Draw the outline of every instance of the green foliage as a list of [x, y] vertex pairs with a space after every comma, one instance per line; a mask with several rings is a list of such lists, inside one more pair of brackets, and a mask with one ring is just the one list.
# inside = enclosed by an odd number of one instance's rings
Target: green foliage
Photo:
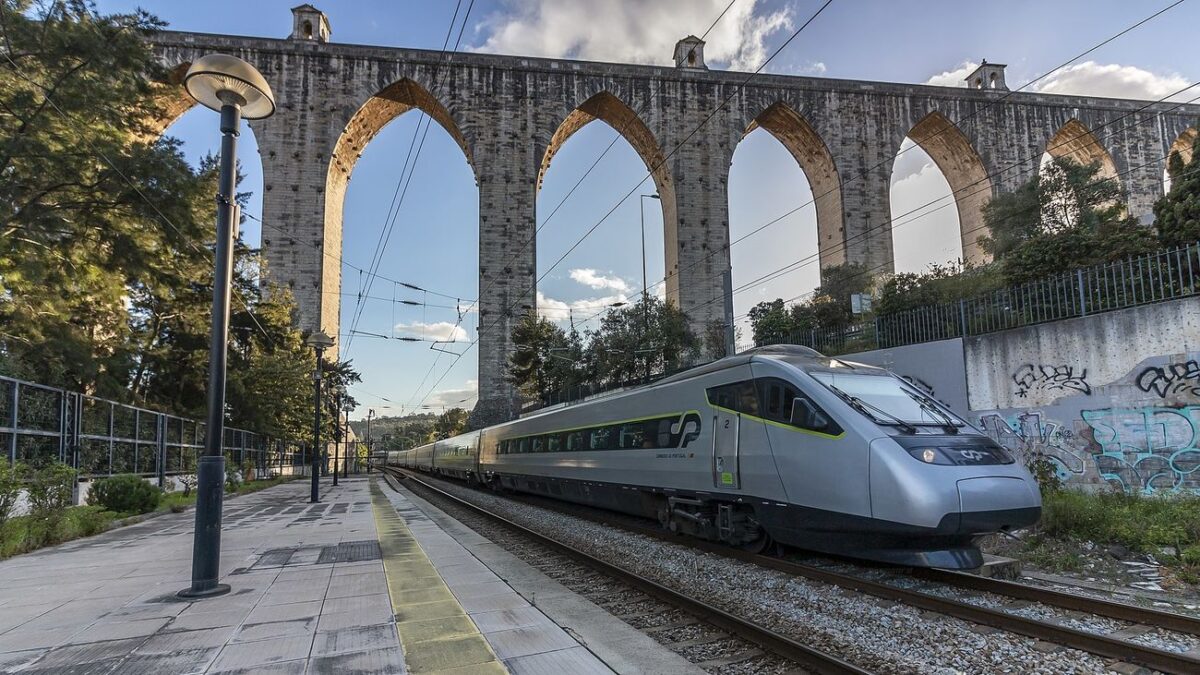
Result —
[[461, 434], [465, 430], [468, 417], [468, 412], [461, 408], [452, 408], [439, 415], [434, 423], [432, 433], [430, 440], [441, 440]]
[[240, 475], [238, 468], [235, 463], [228, 460], [224, 463], [225, 475], [225, 492], [236, 492], [243, 482], [243, 476]]
[[822, 282], [810, 299], [787, 306], [783, 299], [760, 302], [749, 310], [749, 315], [755, 344], [760, 345], [787, 342], [814, 330], [828, 331], [845, 329], [855, 322], [856, 318], [852, 311], [851, 297], [855, 294], [870, 295], [874, 282], [870, 268], [856, 262], [822, 268]]
[[22, 489], [22, 478], [29, 470], [21, 463], [11, 464], [6, 461], [0, 460], [0, 527], [7, 520]]
[[61, 517], [51, 524], [47, 524], [31, 515], [15, 517], [0, 525], [0, 559], [29, 552], [41, 547], [56, 544], [77, 538], [97, 534], [108, 529], [118, 515], [97, 506], [75, 506], [64, 510]]
[[28, 471], [25, 483], [27, 500], [29, 505], [28, 530], [27, 538], [35, 548], [49, 544], [56, 540], [67, 507], [71, 506], [76, 475], [73, 468], [65, 464], [56, 462]]
[[1061, 490], [1064, 486], [1062, 481], [1058, 474], [1056, 465], [1046, 457], [1037, 456], [1030, 459], [1027, 466], [1036, 481], [1043, 496]]
[[995, 196], [984, 208], [984, 218], [991, 235], [980, 240], [984, 250], [993, 255], [999, 264], [1006, 285], [1016, 285], [1073, 269], [1151, 252], [1159, 247], [1153, 228], [1143, 226], [1127, 214], [1121, 200], [1120, 184], [1115, 180], [1101, 175], [1100, 163], [1082, 165], [1066, 158], [1059, 158], [1047, 165], [1039, 175], [1012, 192]]
[[87, 500], [88, 504], [102, 507], [111, 511], [127, 514], [138, 514], [150, 512], [156, 509], [162, 496], [161, 490], [135, 475], [124, 474], [96, 480], [90, 489]]
[[1004, 285], [999, 269], [996, 265], [975, 266], [963, 261], [957, 261], [943, 265], [932, 264], [925, 273], [904, 273], [893, 275], [883, 283], [874, 310], [877, 315], [886, 315], [933, 305], [955, 302], [999, 289]]
[[1047, 535], [1075, 540], [1086, 540], [1104, 544], [1119, 544], [1131, 550], [1156, 553], [1159, 546], [1173, 546], [1182, 551], [1200, 544], [1200, 497], [1189, 495], [1147, 496], [1136, 493], [1113, 492], [1085, 493], [1073, 490], [1060, 490], [1043, 493], [1043, 511], [1041, 528]]
[[[179, 86], [169, 86], [144, 36], [163, 24], [143, 12], [101, 16], [85, 1], [43, 2], [0, 0], [0, 29], [7, 58], [0, 61], [0, 201], [5, 212], [0, 231], [0, 367], [7, 374], [191, 417], [202, 417], [206, 406], [217, 161], [209, 156], [195, 170], [185, 161], [178, 140], [157, 137], [185, 94]], [[299, 437], [310, 429], [313, 355], [293, 325], [294, 303], [288, 291], [266, 284], [263, 260], [239, 241], [236, 246], [227, 389], [228, 423], [271, 435]]]
[[509, 378], [526, 397], [546, 400], [566, 394], [579, 385], [610, 386], [644, 379], [653, 375], [676, 370], [694, 362], [700, 355], [701, 341], [689, 328], [686, 316], [675, 306], [652, 296], [644, 296], [636, 303], [613, 309], [605, 314], [596, 330], [580, 335], [575, 331], [568, 332], [530, 311], [514, 328], [512, 335], [515, 350], [509, 360]]
[[1168, 247], [1178, 247], [1200, 241], [1200, 134], [1196, 135], [1190, 159], [1186, 164], [1178, 152], [1172, 153], [1168, 165], [1168, 171], [1171, 178], [1171, 190], [1157, 201], [1154, 207], [1155, 220], [1161, 243]]

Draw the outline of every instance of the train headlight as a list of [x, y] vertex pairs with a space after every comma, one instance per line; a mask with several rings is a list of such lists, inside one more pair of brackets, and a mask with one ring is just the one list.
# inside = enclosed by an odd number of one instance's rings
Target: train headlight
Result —
[[952, 465], [956, 463], [939, 447], [928, 447], [923, 447], [907, 448], [907, 452], [915, 458], [927, 464], [944, 465]]

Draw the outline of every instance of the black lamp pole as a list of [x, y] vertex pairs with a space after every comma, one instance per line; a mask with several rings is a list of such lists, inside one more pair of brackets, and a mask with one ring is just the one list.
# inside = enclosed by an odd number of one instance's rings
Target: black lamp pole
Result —
[[268, 84], [250, 64], [229, 55], [213, 54], [196, 60], [185, 75], [185, 87], [190, 95], [206, 107], [219, 111], [222, 136], [217, 211], [206, 429], [204, 449], [197, 466], [197, 497], [190, 587], [179, 592], [180, 597], [204, 598], [228, 593], [230, 586], [219, 583], [223, 494], [225, 479], [225, 460], [223, 452], [225, 395], [234, 230], [236, 215], [236, 142], [243, 113], [247, 119], [262, 119], [272, 114], [275, 108]]

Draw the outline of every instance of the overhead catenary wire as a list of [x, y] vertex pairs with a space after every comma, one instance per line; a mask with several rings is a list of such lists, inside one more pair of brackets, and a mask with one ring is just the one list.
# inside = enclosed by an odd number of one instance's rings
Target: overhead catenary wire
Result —
[[[990, 104], [994, 106], [1005, 100], [1015, 93], [1045, 78], [1105, 45], [1123, 36], [1172, 9], [1180, 5], [1185, 0], [1177, 0], [1177, 1], [1165, 7], [1112, 35], [1102, 41], [1059, 65], [1027, 83], [1016, 90], [1008, 93]], [[712, 252], [694, 263], [690, 267], [699, 264], [716, 254], [731, 247], [736, 243], [743, 241], [747, 238], [773, 224], [780, 221], [787, 216], [816, 201], [822, 194], [788, 213], [767, 223], [759, 228], [731, 243], [729, 247], [725, 247]], [[881, 162], [862, 174], [864, 175], [877, 168], [886, 164], [886, 162], [894, 162], [894, 159], [908, 150], [902, 150], [883, 162]], [[438, 381], [430, 389], [430, 394], [453, 367], [454, 364], [451, 365]], [[644, 291], [662, 284], [666, 279], [659, 281], [642, 290]], [[964, 118], [964, 120], [975, 116], [979, 112], [976, 112]], [[582, 239], [586, 239], [591, 230], [575, 245], [582, 243]], [[493, 327], [499, 320], [490, 324], [489, 328]], [[478, 338], [470, 344], [473, 346], [478, 342]], [[961, 123], [961, 120], [953, 125], [956, 127]], [[934, 134], [935, 136], [945, 130], [940, 130]], [[847, 182], [853, 181], [856, 177], [851, 177]], [[507, 309], [511, 311], [515, 303]], [[626, 199], [630, 195], [626, 195], [622, 200]], [[601, 222], [608, 216], [606, 215]]]
[[[752, 72], [723, 99], [721, 103], [668, 152], [662, 160], [649, 170], [647, 174], [611, 208], [573, 245], [541, 275], [534, 282], [533, 289], [551, 272], [614, 212], [619, 206], [636, 192], [638, 188], [671, 158], [681, 148], [687, 143], [754, 78], [768, 65], [830, 6], [834, 0], [827, 0]], [[453, 368], [465, 353], [479, 341], [478, 335], [470, 344], [466, 350], [455, 359], [422, 400], [428, 397]], [[521, 302], [524, 292], [517, 294], [518, 300], [510, 305], [489, 327], [493, 327]]]
[[[424, 119], [425, 123], [415, 154], [411, 154], [411, 162], [406, 158], [405, 167], [408, 171], [406, 179], [402, 170], [403, 189], [401, 189], [398, 182], [399, 197], [389, 223], [385, 221], [368, 274], [366, 292], [369, 293], [373, 286], [375, 273], [382, 262], [387, 246], [395, 227], [395, 223], [406, 196], [430, 126], [432, 118], [426, 115]], [[450, 36], [453, 32], [458, 10], [458, 5], [447, 33], [439, 58], [435, 63], [432, 76], [433, 87], [437, 86], [439, 72], [438, 68], [446, 54]], [[456, 39], [453, 51], [457, 51], [462, 39], [475, 0], [470, 0]], [[359, 302], [356, 306], [351, 326], [356, 327], [362, 315], [363, 303]], [[353, 345], [353, 336], [346, 343], [345, 352], [347, 356]], [[417, 135], [414, 130], [414, 140]], [[410, 153], [413, 148], [410, 143]]]

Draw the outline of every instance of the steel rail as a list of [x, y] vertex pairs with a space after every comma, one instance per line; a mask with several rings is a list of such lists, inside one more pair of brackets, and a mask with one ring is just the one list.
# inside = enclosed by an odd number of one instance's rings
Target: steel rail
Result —
[[[1147, 667], [1161, 672], [1187, 674], [1200, 673], [1200, 659], [1112, 637], [1027, 618], [1003, 611], [890, 585], [886, 583], [772, 556], [753, 553], [691, 537], [672, 534], [657, 527], [629, 523], [591, 513], [592, 508], [571, 503], [560, 504], [550, 498], [531, 495], [538, 503], [508, 493], [508, 498], [601, 524], [809, 579], [1028, 637]], [[941, 570], [922, 570], [914, 576], [930, 575], [930, 580], [1042, 603], [1051, 606], [1197, 635], [1200, 630], [1200, 621], [1183, 615], [1087, 598], [1008, 582]]]
[[871, 673], [840, 658], [809, 646], [622, 568], [508, 519], [443, 490], [408, 471], [392, 467], [383, 467], [384, 471], [419, 485], [443, 499], [513, 530], [538, 543], [612, 577], [664, 602], [671, 604], [710, 623], [817, 673], [833, 675], [866, 675]]

